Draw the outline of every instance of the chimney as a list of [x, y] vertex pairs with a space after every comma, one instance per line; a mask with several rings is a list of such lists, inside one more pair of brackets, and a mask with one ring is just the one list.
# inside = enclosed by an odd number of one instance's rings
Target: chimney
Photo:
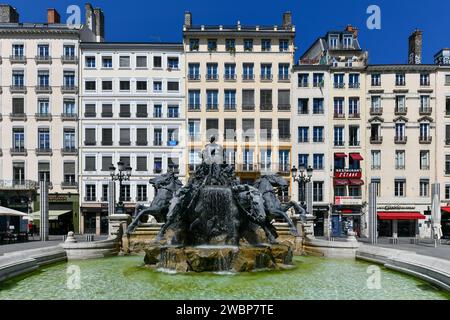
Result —
[[345, 31], [353, 33], [354, 37], [357, 38], [358, 36], [358, 29], [354, 27], [351, 25], [347, 25], [345, 29]]
[[282, 25], [284, 29], [290, 29], [292, 26], [292, 15], [291, 11], [288, 11], [283, 14], [283, 20]]
[[421, 64], [422, 62], [422, 52], [423, 38], [423, 34], [421, 30], [416, 29], [411, 35], [409, 38], [408, 62], [410, 64]]
[[187, 29], [188, 28], [192, 27], [192, 13], [188, 11], [186, 11], [184, 15], [184, 25]]
[[19, 21], [19, 14], [15, 8], [7, 4], [0, 4], [0, 23], [18, 23]]
[[47, 9], [47, 23], [50, 24], [59, 24], [60, 22], [60, 16], [56, 9], [52, 8], [48, 8], [50, 9]]
[[85, 6], [85, 23], [88, 28], [92, 31], [94, 32], [95, 30], [95, 18], [93, 12], [93, 8], [91, 4], [90, 3], [86, 3]]
[[94, 9], [95, 23], [95, 29], [94, 31], [97, 37], [97, 42], [100, 42], [104, 40], [104, 16], [103, 12], [100, 8], [96, 8]]

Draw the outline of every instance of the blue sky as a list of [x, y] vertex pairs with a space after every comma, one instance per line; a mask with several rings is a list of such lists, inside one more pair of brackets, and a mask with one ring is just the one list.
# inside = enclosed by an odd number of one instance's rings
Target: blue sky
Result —
[[[139, 0], [92, 0], [93, 6], [102, 8], [106, 18], [106, 41], [182, 41], [183, 12], [189, 9], [193, 14], [193, 24], [234, 24], [239, 20], [243, 24], [281, 24], [282, 13], [287, 10], [292, 10], [297, 32], [296, 43], [298, 48], [297, 57], [307, 49], [315, 39], [330, 30], [341, 30], [349, 23], [359, 28], [361, 45], [369, 51], [370, 63], [407, 63], [407, 38], [416, 27], [424, 31], [424, 44], [423, 63], [432, 63], [434, 54], [443, 47], [450, 47], [450, 32], [448, 24], [450, 20], [450, 0], [333, 0], [261, 0], [257, 1], [243, 0], [225, 0], [221, 1], [205, 0], [173, 0], [169, 1]], [[46, 20], [46, 9], [54, 6], [65, 20], [65, 12], [68, 5], [76, 4], [84, 7], [85, 1], [71, 0], [42, 0], [38, 1], [17, 0], [9, 2], [18, 9], [22, 22], [41, 22]], [[369, 30], [365, 24], [369, 16], [366, 12], [368, 5], [378, 5], [381, 9], [381, 30]]]

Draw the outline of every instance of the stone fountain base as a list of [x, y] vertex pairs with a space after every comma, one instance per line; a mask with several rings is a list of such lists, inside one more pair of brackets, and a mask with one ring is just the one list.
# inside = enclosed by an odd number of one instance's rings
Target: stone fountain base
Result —
[[281, 244], [267, 245], [264, 244], [256, 246], [225, 246], [221, 245], [213, 246], [209, 245], [192, 247], [167, 246], [155, 245], [150, 246], [145, 249], [145, 257], [144, 261], [147, 266], [154, 268], [162, 268], [172, 270], [179, 272], [218, 272], [222, 271], [235, 272], [246, 272], [261, 269], [282, 269], [292, 264], [293, 252], [289, 246]]

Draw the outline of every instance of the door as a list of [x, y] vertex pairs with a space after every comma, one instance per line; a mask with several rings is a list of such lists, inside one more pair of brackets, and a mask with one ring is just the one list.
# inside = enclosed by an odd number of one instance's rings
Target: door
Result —
[[101, 214], [100, 227], [100, 233], [103, 235], [107, 235], [108, 233], [108, 215], [107, 213], [103, 213]]
[[96, 213], [94, 212], [88, 212], [84, 214], [84, 233], [87, 234], [95, 234], [96, 232]]
[[331, 222], [332, 224], [332, 236], [337, 237], [341, 236], [341, 225], [340, 216], [332, 216]]

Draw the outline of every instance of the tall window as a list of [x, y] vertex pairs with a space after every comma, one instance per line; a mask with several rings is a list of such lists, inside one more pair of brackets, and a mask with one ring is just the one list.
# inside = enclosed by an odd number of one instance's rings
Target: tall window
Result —
[[25, 149], [25, 141], [24, 128], [13, 128], [13, 147], [14, 151], [24, 151]]
[[279, 138], [282, 139], [290, 139], [290, 119], [278, 119], [278, 126]]
[[307, 154], [298, 154], [298, 163], [299, 167], [303, 166], [304, 168], [308, 167], [309, 163], [309, 155]]
[[85, 67], [88, 68], [95, 68], [96, 66], [96, 61], [95, 56], [86, 56], [85, 59]]
[[70, 116], [70, 115], [75, 116], [76, 116], [77, 113], [75, 107], [75, 100], [68, 99], [64, 99], [63, 104], [63, 110], [64, 114]]
[[381, 74], [372, 74], [371, 77], [371, 85], [374, 86], [381, 86]]
[[360, 113], [359, 110], [359, 97], [350, 97], [349, 100], [349, 116], [353, 118], [358, 118]]
[[280, 150], [279, 153], [279, 171], [284, 172], [289, 172], [290, 170], [290, 154], [289, 150]]
[[279, 44], [279, 51], [281, 52], [285, 52], [289, 50], [289, 40], [285, 39], [280, 39]]
[[323, 198], [324, 192], [324, 182], [320, 181], [314, 181], [313, 184], [313, 201], [316, 202], [323, 202], [324, 196]]
[[405, 74], [396, 74], [395, 77], [396, 86], [405, 86], [406, 83], [405, 78]]
[[288, 80], [289, 78], [290, 73], [289, 69], [290, 65], [288, 64], [284, 64], [280, 63], [279, 66], [278, 78], [281, 80]]
[[261, 170], [264, 171], [270, 171], [271, 169], [272, 157], [272, 153], [271, 149], [264, 149], [266, 150], [261, 150], [260, 157], [261, 155], [260, 163], [261, 161]]
[[244, 63], [243, 66], [243, 80], [253, 80], [254, 78], [254, 64], [252, 63]]
[[404, 170], [405, 168], [405, 151], [403, 150], [396, 150], [395, 153], [395, 169], [400, 170]]
[[358, 74], [349, 74], [349, 88], [359, 88], [360, 86], [360, 75]]
[[394, 195], [397, 197], [405, 197], [406, 195], [406, 180], [404, 179], [395, 179], [394, 184]]
[[64, 128], [63, 135], [64, 149], [67, 150], [74, 150], [78, 147], [76, 145], [76, 140], [75, 129], [73, 128]]
[[260, 91], [260, 109], [264, 111], [268, 111], [272, 110], [273, 106], [272, 101], [272, 90], [265, 90], [265, 89]]
[[218, 78], [218, 67], [217, 63], [207, 63], [207, 80], [217, 80]]
[[337, 146], [344, 146], [344, 127], [339, 126], [335, 126], [334, 129], [334, 145]]
[[49, 71], [47, 70], [39, 70], [38, 73], [38, 86], [44, 88], [49, 87], [50, 83], [49, 82]]
[[313, 101], [313, 114], [324, 114], [324, 99], [322, 98], [314, 98]]
[[76, 183], [75, 166], [75, 162], [73, 161], [65, 161], [63, 165], [64, 183], [69, 185], [73, 185]]
[[200, 78], [200, 64], [198, 63], [190, 63], [188, 67], [189, 68], [188, 72], [188, 76], [190, 80], [199, 80]]
[[261, 50], [264, 51], [271, 51], [271, 40], [269, 39], [262, 39], [261, 42]]
[[50, 114], [49, 105], [49, 100], [47, 99], [40, 99], [42, 98], [38, 99], [38, 114], [41, 115], [48, 115]]
[[23, 57], [24, 55], [24, 45], [22, 44], [14, 44], [12, 47], [12, 53], [14, 57]]
[[429, 183], [429, 179], [420, 179], [419, 185], [420, 195], [422, 197], [428, 197], [429, 195], [429, 189], [430, 185]]
[[253, 51], [253, 39], [244, 39], [244, 51], [249, 52]]
[[96, 199], [96, 185], [94, 184], [86, 184], [85, 189], [85, 201], [95, 201]]
[[179, 116], [179, 106], [177, 105], [168, 105], [168, 118], [178, 118]]
[[38, 131], [38, 148], [41, 150], [49, 150], [50, 148], [50, 132], [48, 128], [39, 128]]
[[320, 88], [324, 86], [324, 74], [322, 73], [314, 73], [313, 76], [313, 87], [320, 87]]
[[72, 59], [72, 61], [75, 57], [75, 46], [73, 45], [64, 45], [63, 48], [64, 58], [68, 59]]
[[206, 91], [207, 97], [207, 110], [218, 110], [218, 90], [208, 90]]
[[188, 105], [189, 110], [200, 110], [200, 90], [189, 90], [188, 95], [188, 100], [189, 98]]
[[147, 185], [137, 185], [137, 199], [135, 199], [139, 202], [142, 202], [147, 201]]
[[313, 157], [313, 169], [316, 170], [323, 170], [324, 168], [324, 154], [314, 154]]
[[305, 143], [309, 141], [308, 137], [309, 127], [298, 127], [298, 142], [301, 143]]
[[261, 79], [264, 80], [271, 80], [272, 78], [272, 64], [264, 63], [262, 64], [261, 65]]
[[372, 162], [371, 166], [372, 170], [380, 170], [381, 168], [381, 151], [379, 150], [372, 150], [371, 153], [371, 162]]
[[307, 114], [309, 113], [308, 104], [309, 99], [305, 98], [299, 98], [298, 101], [298, 114]]
[[64, 71], [63, 76], [63, 85], [66, 87], [71, 88], [75, 87], [75, 71]]
[[236, 65], [233, 63], [226, 63], [224, 67], [225, 69], [225, 75], [224, 73], [225, 80], [235, 80], [236, 78]]
[[102, 68], [112, 68], [112, 57], [110, 56], [103, 56], [102, 59]]
[[12, 75], [12, 83], [14, 87], [24, 87], [24, 71], [22, 70], [13, 70]]
[[225, 99], [224, 104], [225, 110], [235, 110], [236, 108], [236, 90], [228, 90], [228, 89], [224, 91], [224, 97]]
[[324, 142], [324, 127], [320, 126], [314, 126], [313, 129], [313, 142]]
[[343, 117], [344, 115], [344, 98], [334, 98], [334, 113], [335, 117]]
[[39, 181], [51, 182], [50, 177], [50, 163], [45, 161], [39, 161], [38, 164], [38, 173]]
[[420, 169], [423, 170], [429, 170], [430, 168], [430, 152], [427, 150], [421, 150], [420, 153]]

